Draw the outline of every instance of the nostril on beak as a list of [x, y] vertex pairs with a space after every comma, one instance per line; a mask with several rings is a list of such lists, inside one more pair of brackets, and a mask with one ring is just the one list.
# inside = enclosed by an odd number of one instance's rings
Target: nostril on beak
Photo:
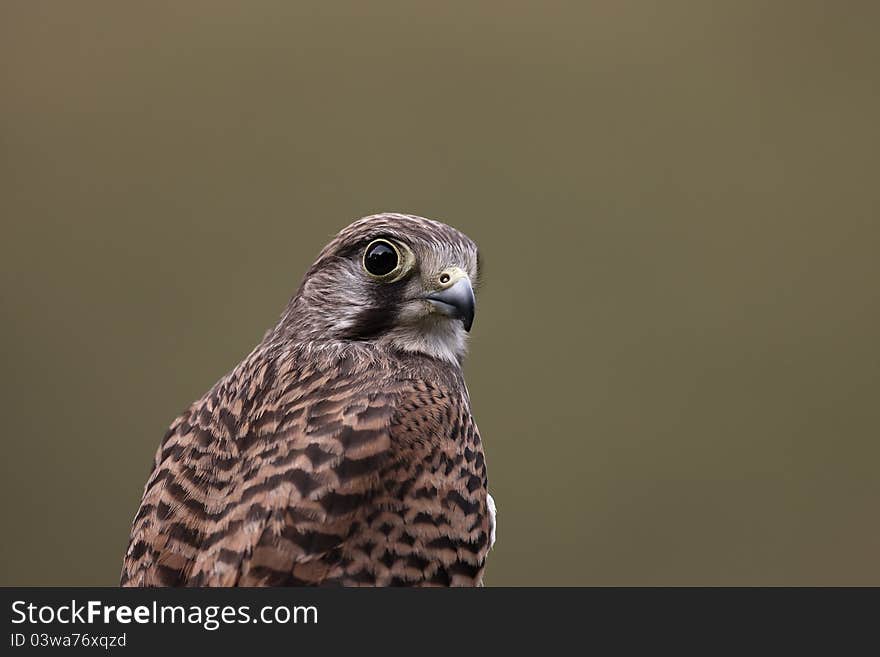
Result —
[[469, 332], [473, 322], [475, 309], [475, 300], [473, 290], [469, 279], [465, 273], [461, 277], [455, 276], [455, 280], [452, 285], [448, 284], [453, 281], [454, 272], [441, 274], [437, 279], [443, 287], [436, 291], [426, 294], [422, 298], [428, 301], [436, 310], [444, 315], [462, 320], [465, 330]]

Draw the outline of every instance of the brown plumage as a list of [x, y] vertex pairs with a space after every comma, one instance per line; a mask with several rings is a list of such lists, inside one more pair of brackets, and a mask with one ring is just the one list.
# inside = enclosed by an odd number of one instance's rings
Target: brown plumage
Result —
[[482, 443], [473, 419], [460, 365], [474, 310], [470, 281], [477, 278], [477, 248], [467, 237], [446, 225], [409, 215], [382, 214], [364, 218], [345, 229], [323, 250], [278, 322], [251, 354], [172, 424], [157, 453], [132, 530], [120, 582], [126, 586], [415, 585], [480, 585], [494, 527]]

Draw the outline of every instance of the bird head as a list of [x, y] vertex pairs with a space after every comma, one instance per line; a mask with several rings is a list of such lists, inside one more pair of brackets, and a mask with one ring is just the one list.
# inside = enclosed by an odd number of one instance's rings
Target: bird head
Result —
[[343, 229], [323, 250], [304, 278], [282, 321], [292, 336], [301, 340], [369, 341], [399, 350], [422, 353], [451, 362], [460, 362], [465, 353], [467, 336], [473, 323], [475, 310], [474, 286], [478, 275], [478, 251], [474, 242], [457, 230], [442, 223], [411, 215], [385, 213], [362, 218]]

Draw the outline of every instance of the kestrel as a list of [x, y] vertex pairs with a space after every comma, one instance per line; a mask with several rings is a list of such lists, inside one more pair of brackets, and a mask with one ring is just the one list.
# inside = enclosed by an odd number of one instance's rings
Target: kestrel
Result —
[[344, 229], [323, 249], [273, 329], [240, 364], [174, 421], [159, 447], [132, 529], [120, 580], [123, 586], [482, 585], [486, 556], [494, 540], [495, 506], [488, 492], [484, 454], [461, 368], [475, 309], [473, 285], [478, 275], [478, 251], [471, 239], [445, 224], [415, 216], [389, 213], [364, 217]]

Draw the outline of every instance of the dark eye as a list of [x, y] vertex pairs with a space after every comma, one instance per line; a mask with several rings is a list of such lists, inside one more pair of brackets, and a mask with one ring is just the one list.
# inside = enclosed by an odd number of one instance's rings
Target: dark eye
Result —
[[394, 271], [398, 266], [400, 258], [398, 252], [393, 245], [384, 240], [375, 240], [369, 244], [365, 252], [363, 261], [365, 269], [373, 276], [382, 277]]

